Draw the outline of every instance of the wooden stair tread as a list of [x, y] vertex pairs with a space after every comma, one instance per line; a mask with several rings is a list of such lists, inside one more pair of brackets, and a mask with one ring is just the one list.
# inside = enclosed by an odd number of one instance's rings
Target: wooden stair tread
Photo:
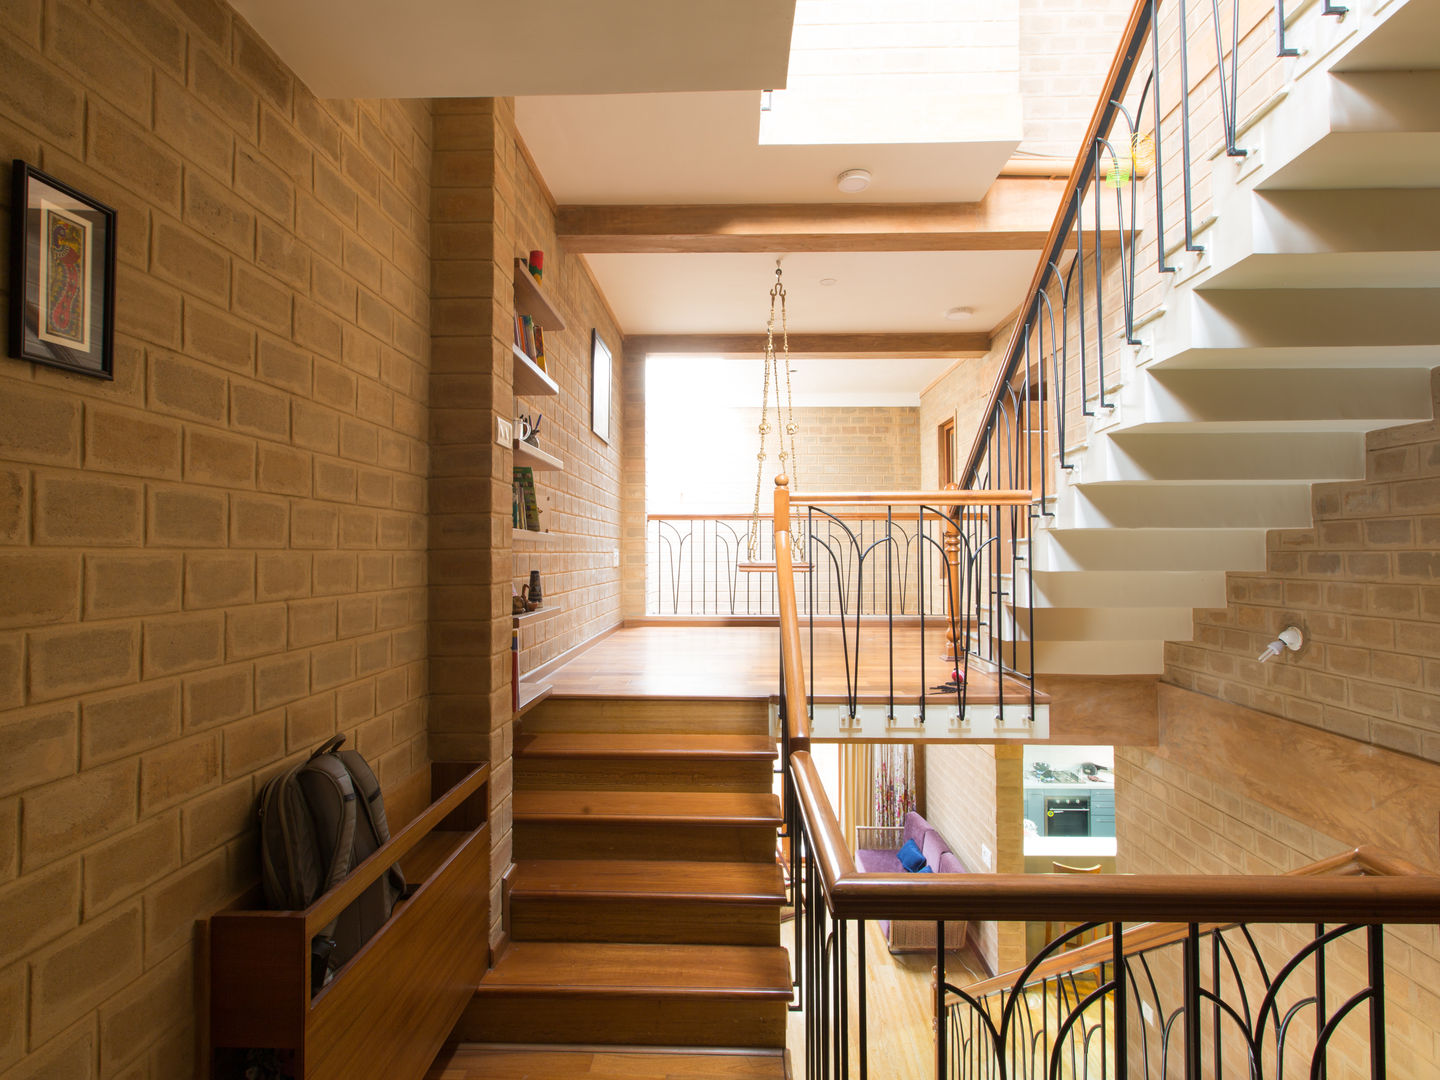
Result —
[[782, 874], [779, 864], [708, 862], [609, 860], [529, 860], [517, 862], [511, 880], [511, 900], [537, 898], [661, 900], [687, 900], [781, 905], [785, 898]]
[[645, 823], [779, 827], [783, 821], [778, 795], [767, 793], [655, 792], [603, 792], [558, 790], [516, 791], [513, 797], [514, 821]]
[[648, 733], [539, 732], [517, 737], [515, 751], [516, 757], [539, 758], [666, 758], [677, 757], [710, 760], [773, 760], [776, 756], [775, 742], [767, 736], [751, 735], [711, 735]]
[[786, 1080], [783, 1052], [742, 1049], [731, 1051], [640, 1049], [556, 1049], [545, 1046], [516, 1046], [494, 1047], [484, 1044], [463, 1043], [443, 1053], [428, 1075], [428, 1080], [573, 1080], [576, 1076], [592, 1080], [612, 1077], [633, 1080], [700, 1080], [712, 1077], [728, 1080]]
[[573, 996], [635, 996], [650, 995], [733, 998], [787, 1001], [791, 998], [791, 978], [787, 953], [779, 946], [664, 945], [560, 942], [512, 942], [477, 988], [477, 997], [522, 994]]

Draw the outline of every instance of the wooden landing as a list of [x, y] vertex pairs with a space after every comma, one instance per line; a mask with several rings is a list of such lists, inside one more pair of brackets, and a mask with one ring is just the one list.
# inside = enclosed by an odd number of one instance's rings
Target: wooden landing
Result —
[[[664, 626], [653, 624], [620, 628], [550, 675], [553, 696], [567, 698], [685, 698], [768, 701], [777, 695], [779, 679], [778, 630], [775, 626]], [[936, 705], [955, 699], [933, 689], [949, 680], [954, 665], [943, 660], [944, 630], [927, 628], [924, 638], [925, 653], [922, 679], [921, 636], [918, 626], [895, 627], [894, 689], [898, 700], [915, 701], [922, 689]], [[847, 649], [853, 658], [855, 647], [854, 629], [843, 639], [839, 626], [816, 627], [813, 659], [808, 628], [802, 627], [802, 643], [806, 656], [807, 691], [813, 666], [815, 700], [843, 700], [848, 691], [845, 674]], [[859, 696], [864, 704], [886, 701], [890, 687], [889, 640], [884, 626], [865, 624], [860, 633]], [[998, 678], [972, 662], [968, 678], [967, 703], [979, 705], [998, 702]], [[1030, 692], [1019, 680], [1005, 679], [1004, 699], [1015, 702]]]

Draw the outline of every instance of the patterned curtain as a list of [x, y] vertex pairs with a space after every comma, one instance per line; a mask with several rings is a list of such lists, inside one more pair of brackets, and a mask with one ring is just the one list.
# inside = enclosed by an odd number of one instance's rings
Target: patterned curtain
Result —
[[901, 826], [906, 813], [914, 810], [916, 805], [915, 790], [914, 747], [907, 744], [887, 744], [874, 746], [873, 765], [874, 777], [870, 824], [881, 826]]

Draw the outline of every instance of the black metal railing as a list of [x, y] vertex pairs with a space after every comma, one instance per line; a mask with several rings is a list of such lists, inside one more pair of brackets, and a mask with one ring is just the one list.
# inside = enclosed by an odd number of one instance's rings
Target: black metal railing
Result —
[[[1086, 421], [1112, 406], [1123, 375], [1124, 347], [1141, 345], [1136, 331], [1158, 307], [1155, 287], [1178, 268], [1167, 260], [1172, 250], [1203, 251], [1197, 237], [1208, 219], [1194, 169], [1195, 159], [1220, 153], [1243, 158], [1241, 107], [1255, 105], [1246, 97], [1271, 91], [1276, 67], [1262, 65], [1242, 92], [1241, 52], [1255, 52], [1269, 32], [1268, 19], [1242, 24], [1240, 1], [1141, 0], [1133, 8], [1026, 295], [1008, 339], [989, 403], [961, 472], [962, 489], [1030, 488], [1037, 494], [1030, 517], [1045, 515], [1056, 488], [1056, 469], [1072, 469], [1071, 453], [1087, 438]], [[1297, 55], [1285, 43], [1285, 0], [1275, 0], [1276, 56]], [[1326, 3], [1320, 14], [1339, 17], [1346, 9]], [[1199, 59], [1198, 78], [1192, 79], [1192, 59]], [[1166, 220], [1179, 203], [1180, 221]], [[1017, 605], [1033, 598], [1017, 594]]]

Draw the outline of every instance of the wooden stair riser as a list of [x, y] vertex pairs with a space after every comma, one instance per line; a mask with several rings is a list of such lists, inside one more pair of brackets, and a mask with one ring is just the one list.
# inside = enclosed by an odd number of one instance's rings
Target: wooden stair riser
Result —
[[755, 862], [774, 861], [776, 845], [775, 826], [711, 825], [686, 822], [559, 822], [527, 821], [517, 817], [514, 824], [514, 859], [609, 859]]
[[511, 938], [518, 941], [575, 941], [779, 946], [780, 928], [777, 906], [688, 900], [632, 898], [600, 900], [586, 897], [511, 898]]
[[595, 1050], [555, 1049], [537, 1046], [496, 1048], [472, 1044], [463, 1044], [442, 1053], [426, 1080], [571, 1080], [582, 1076], [587, 1080], [788, 1080], [783, 1051], [774, 1050], [746, 1053], [710, 1048], [698, 1048], [687, 1051], [650, 1051], [625, 1049]]
[[576, 993], [561, 990], [551, 993], [527, 993], [486, 992], [484, 985], [466, 1009], [454, 1031], [454, 1037], [468, 1041], [567, 1044], [784, 1047], [787, 1007], [783, 1001], [705, 995]]
[[626, 733], [631, 732], [762, 735], [769, 734], [769, 704], [759, 700], [730, 700], [574, 698], [551, 697], [524, 717], [522, 724], [525, 732], [554, 731]]
[[556, 758], [528, 759], [520, 755], [515, 761], [515, 781], [519, 790], [691, 791], [696, 792], [769, 792], [774, 783], [773, 763], [765, 760], [697, 760], [695, 756], [656, 759], [614, 758]]

